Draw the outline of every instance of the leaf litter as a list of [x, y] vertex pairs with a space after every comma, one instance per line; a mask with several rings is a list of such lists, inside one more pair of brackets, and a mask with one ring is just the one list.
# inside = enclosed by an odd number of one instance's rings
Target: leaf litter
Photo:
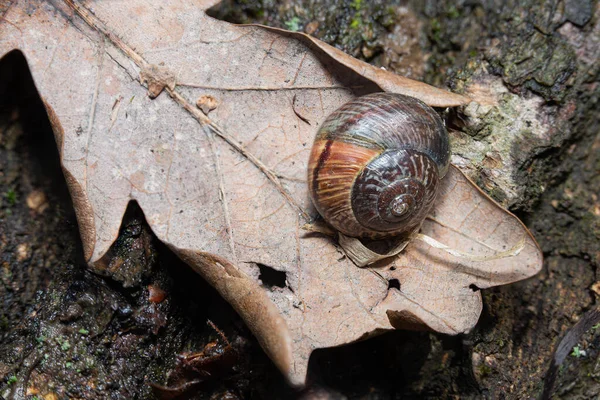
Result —
[[[526, 279], [541, 270], [542, 256], [538, 245], [523, 224], [484, 194], [456, 168], [451, 168], [443, 182], [433, 214], [424, 222], [421, 233], [436, 241], [411, 241], [401, 253], [359, 269], [329, 236], [301, 229], [319, 218], [309, 199], [305, 177], [310, 145], [318, 127], [328, 114], [353, 97], [382, 90], [415, 96], [432, 106], [445, 107], [465, 105], [470, 99], [369, 66], [306, 34], [255, 25], [236, 26], [207, 16], [205, 11], [217, 2], [173, 0], [156, 3], [140, 0], [118, 2], [14, 1], [0, 20], [0, 56], [16, 50], [26, 59], [46, 105], [60, 151], [63, 171], [73, 198], [87, 261], [93, 270], [116, 239], [127, 203], [137, 200], [156, 236], [212, 285], [242, 316], [267, 353], [292, 385], [303, 386], [311, 351], [352, 342], [389, 329], [428, 329], [449, 334], [465, 333], [476, 324], [482, 308], [480, 289]], [[261, 265], [285, 274], [284, 286], [261, 285]], [[215, 99], [201, 109], [194, 104], [201, 99]]]

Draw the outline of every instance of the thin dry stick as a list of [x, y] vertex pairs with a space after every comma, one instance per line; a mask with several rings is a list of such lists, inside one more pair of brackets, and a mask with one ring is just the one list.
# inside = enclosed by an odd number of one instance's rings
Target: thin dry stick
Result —
[[211, 328], [217, 332], [217, 333], [226, 344], [227, 346], [231, 346], [231, 345], [229, 341], [223, 332], [209, 319], [207, 319], [207, 323]]
[[310, 216], [300, 207], [282, 185], [280, 180], [275, 173], [267, 167], [256, 157], [245, 149], [239, 144], [235, 142], [234, 138], [229, 135], [207, 117], [198, 109], [192, 105], [179, 94], [175, 91], [168, 88], [165, 88], [172, 98], [182, 106], [202, 124], [207, 125], [211, 131], [222, 139], [251, 162], [272, 182], [291, 205], [294, 206], [306, 221], [310, 221]]
[[[234, 138], [225, 132], [204, 114], [173, 89], [165, 86], [166, 92], [179, 104], [187, 111], [203, 126], [208, 126], [210, 131], [222, 139], [239, 153], [253, 164], [271, 181], [286, 200], [307, 222], [311, 219], [308, 213], [297, 203], [283, 186], [280, 180], [275, 173], [266, 166], [256, 157], [245, 149], [233, 139]], [[104, 35], [118, 48], [136, 64], [142, 71], [147, 70], [150, 64], [147, 62], [129, 46], [120, 39], [117, 35], [110, 31], [106, 25], [85, 8], [76, 3], [72, 0], [62, 0], [72, 9], [92, 28], [100, 32]], [[140, 77], [136, 80], [141, 83]]]

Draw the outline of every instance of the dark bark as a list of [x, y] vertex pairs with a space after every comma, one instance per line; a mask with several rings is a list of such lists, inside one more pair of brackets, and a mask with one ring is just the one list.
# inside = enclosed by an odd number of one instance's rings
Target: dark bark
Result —
[[[477, 85], [499, 82], [509, 90], [504, 100], [485, 113], [459, 110], [448, 113], [447, 124], [454, 129], [454, 149], [470, 161], [471, 174], [484, 189], [523, 218], [542, 246], [546, 259], [543, 273], [524, 282], [484, 291], [484, 313], [472, 333], [454, 337], [422, 332], [393, 332], [354, 345], [316, 351], [311, 358], [308, 389], [299, 393], [289, 388], [234, 311], [214, 291], [154, 238], [135, 203], [130, 205], [119, 238], [104, 261], [120, 273], [105, 278], [88, 272], [82, 259], [76, 223], [60, 169], [50, 127], [25, 67], [0, 88], [0, 271], [1, 285], [0, 397], [21, 398], [135, 398], [180, 396], [191, 398], [389, 398], [419, 397], [532, 398], [542, 395], [546, 375], [559, 342], [589, 310], [596, 310], [600, 284], [595, 271], [600, 262], [600, 145], [598, 94], [600, 39], [600, 11], [595, 1], [443, 2], [325, 1], [318, 3], [299, 1], [244, 3], [244, 7], [213, 9], [213, 15], [238, 22], [255, 22], [307, 31], [351, 53], [404, 75], [463, 92]], [[598, 397], [600, 329], [573, 330], [568, 339], [577, 343], [555, 368], [555, 383], [546, 378], [546, 391], [561, 399]], [[503, 132], [520, 138], [504, 148], [495, 140], [507, 120], [517, 116], [530, 99], [535, 101], [538, 128], [528, 132]], [[489, 149], [514, 160], [510, 184], [495, 180]], [[540, 133], [547, 139], [540, 145]]]

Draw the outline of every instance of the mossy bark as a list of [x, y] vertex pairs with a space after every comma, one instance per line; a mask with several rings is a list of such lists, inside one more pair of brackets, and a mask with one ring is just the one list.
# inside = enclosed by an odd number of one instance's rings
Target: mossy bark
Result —
[[[542, 246], [546, 259], [543, 273], [527, 281], [483, 292], [485, 308], [478, 326], [469, 334], [452, 337], [430, 333], [394, 332], [350, 346], [316, 351], [311, 359], [308, 390], [298, 393], [288, 388], [233, 310], [206, 284], [155, 240], [133, 204], [106, 265], [124, 269], [109, 279], [88, 272], [82, 260], [77, 230], [49, 130], [34, 90], [1, 86], [0, 165], [1, 340], [0, 345], [0, 395], [9, 398], [150, 398], [152, 383], [199, 381], [187, 394], [194, 398], [286, 398], [319, 395], [329, 398], [392, 398], [396, 397], [529, 398], [540, 396], [555, 347], [576, 322], [597, 305], [600, 285], [596, 271], [600, 261], [600, 166], [599, 91], [600, 8], [595, 0], [440, 2], [335, 0], [265, 2], [227, 2], [210, 12], [215, 16], [237, 22], [255, 22], [308, 32], [356, 56], [401, 74], [472, 96], [477, 101], [459, 110], [443, 110], [453, 141], [454, 161], [497, 201], [521, 215]], [[590, 329], [562, 365], [553, 393], [559, 397], [597, 397], [598, 393], [600, 329]], [[176, 356], [226, 345], [221, 335], [206, 323], [210, 319], [225, 334], [237, 355], [235, 363], [210, 376], [189, 368]], [[28, 77], [19, 76], [13, 82], [26, 82]]]

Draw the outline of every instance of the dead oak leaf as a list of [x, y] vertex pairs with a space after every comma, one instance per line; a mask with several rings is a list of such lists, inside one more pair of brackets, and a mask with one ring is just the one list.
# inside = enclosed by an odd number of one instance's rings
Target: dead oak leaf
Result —
[[[362, 270], [346, 259], [330, 238], [304, 232], [301, 227], [317, 215], [308, 198], [305, 176], [310, 147], [317, 127], [329, 113], [356, 95], [383, 90], [416, 96], [431, 105], [450, 106], [468, 103], [466, 98], [388, 73], [352, 58], [307, 35], [258, 26], [236, 26], [208, 17], [204, 11], [216, 2], [128, 0], [108, 2], [23, 0], [12, 2], [0, 20], [0, 52], [5, 63], [26, 59], [38, 90], [43, 95], [61, 154], [63, 169], [75, 205], [86, 256], [92, 268], [102, 271], [102, 258], [116, 238], [127, 203], [137, 200], [155, 234], [220, 292], [242, 316], [268, 354], [293, 385], [303, 385], [310, 354], [314, 349], [344, 344], [390, 328], [427, 328], [450, 334], [467, 331], [474, 326], [481, 310], [481, 295], [474, 289], [512, 282], [536, 274], [542, 263], [538, 246], [521, 223], [486, 197], [456, 169], [450, 169], [433, 215], [424, 223], [423, 232], [460, 251], [485, 256], [522, 244], [519, 254], [511, 257], [474, 263], [419, 242], [413, 242], [398, 256]], [[259, 283], [259, 263], [286, 273], [286, 287], [267, 288]], [[194, 106], [195, 99], [210, 95], [219, 105], [207, 116]]]

